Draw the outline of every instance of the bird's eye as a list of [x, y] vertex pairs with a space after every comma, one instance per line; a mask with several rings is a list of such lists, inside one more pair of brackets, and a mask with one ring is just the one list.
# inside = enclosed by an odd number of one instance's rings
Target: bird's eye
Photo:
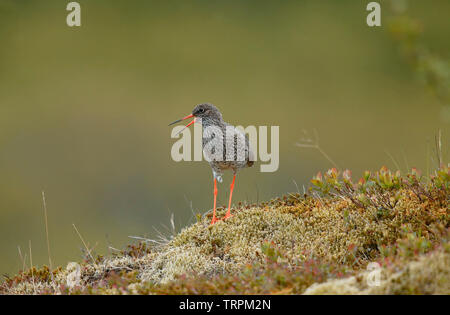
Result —
[[200, 113], [204, 113], [205, 109], [201, 108], [200, 108], [198, 112]]

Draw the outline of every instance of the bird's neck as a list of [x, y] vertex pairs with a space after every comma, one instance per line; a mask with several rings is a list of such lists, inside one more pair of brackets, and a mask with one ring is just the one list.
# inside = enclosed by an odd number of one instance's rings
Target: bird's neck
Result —
[[225, 122], [223, 120], [219, 121], [211, 119], [203, 118], [202, 121], [202, 125], [203, 127], [214, 126], [221, 127], [225, 127]]

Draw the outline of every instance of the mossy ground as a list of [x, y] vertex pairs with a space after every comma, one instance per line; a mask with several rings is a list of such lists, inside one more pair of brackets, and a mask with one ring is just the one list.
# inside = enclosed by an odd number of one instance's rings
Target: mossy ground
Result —
[[[96, 262], [70, 263], [65, 269], [61, 268], [51, 272], [46, 268], [28, 270], [6, 280], [0, 287], [0, 293], [9, 294], [240, 294], [429, 294], [437, 293], [450, 294], [450, 269], [448, 167], [439, 180], [427, 185], [414, 181], [406, 182], [385, 170], [365, 179], [368, 184], [372, 179], [374, 184], [365, 190], [356, 189], [357, 185], [345, 186], [349, 178], [344, 171], [344, 181], [340, 182], [331, 170], [326, 178], [337, 192], [322, 194], [310, 193], [306, 195], [292, 194], [267, 203], [234, 209], [232, 218], [210, 226], [210, 218], [206, 216], [183, 230], [164, 245], [154, 246], [140, 243], [113, 257], [98, 258]], [[370, 262], [378, 262], [381, 267], [381, 281], [379, 286], [367, 286], [367, 268]]]

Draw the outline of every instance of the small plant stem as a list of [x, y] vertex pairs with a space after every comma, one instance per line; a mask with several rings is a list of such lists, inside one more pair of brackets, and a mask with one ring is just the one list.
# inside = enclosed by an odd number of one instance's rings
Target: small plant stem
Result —
[[86, 250], [94, 265], [96, 265], [95, 261], [92, 255], [91, 256], [91, 252], [90, 250], [86, 244], [84, 240], [76, 227], [75, 224], [72, 224], [75, 230], [83, 244]]
[[44, 190], [43, 192], [42, 190], [42, 196], [44, 212], [45, 224], [46, 235], [47, 245], [48, 254], [49, 264], [50, 271], [54, 270], [53, 269], [51, 257], [50, 247], [49, 238], [48, 222], [47, 209], [45, 194]]

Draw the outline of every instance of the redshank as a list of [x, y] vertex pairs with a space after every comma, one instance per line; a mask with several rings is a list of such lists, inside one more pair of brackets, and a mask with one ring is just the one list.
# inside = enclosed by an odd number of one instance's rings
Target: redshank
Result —
[[218, 108], [209, 103], [198, 104], [193, 110], [192, 114], [188, 115], [181, 119], [172, 122], [169, 126], [190, 118], [194, 118], [191, 122], [186, 125], [185, 129], [196, 122], [202, 124], [202, 145], [205, 158], [209, 163], [212, 169], [214, 181], [214, 201], [213, 216], [211, 224], [215, 224], [219, 220], [216, 217], [217, 181], [222, 182], [222, 175], [225, 170], [231, 170], [233, 173], [233, 179], [230, 187], [230, 191], [228, 209], [224, 218], [227, 219], [231, 217], [231, 204], [237, 171], [242, 168], [251, 167], [254, 163], [254, 156], [250, 147], [248, 137], [238, 129], [224, 121]]

